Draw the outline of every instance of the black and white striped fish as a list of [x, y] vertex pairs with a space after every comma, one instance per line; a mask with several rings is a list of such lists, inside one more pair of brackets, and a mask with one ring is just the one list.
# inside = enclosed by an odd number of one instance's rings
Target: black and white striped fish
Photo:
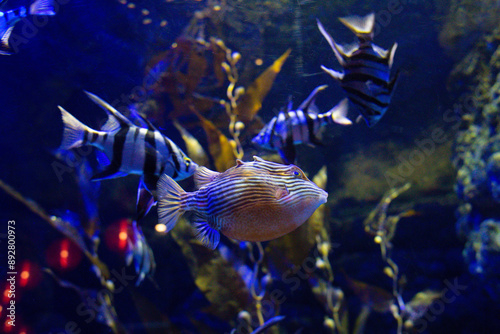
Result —
[[336, 123], [344, 125], [348, 125], [352, 123], [346, 116], [348, 109], [346, 98], [329, 111], [318, 115], [314, 102], [316, 95], [328, 86], [324, 85], [316, 88], [298, 108], [297, 110], [291, 110], [291, 105], [289, 104], [286, 111], [282, 111], [268, 123], [264, 127], [252, 141], [255, 144], [265, 149], [278, 151], [281, 157], [285, 163], [293, 163], [295, 159], [296, 154], [294, 145], [301, 144], [312, 144], [321, 145], [320, 139], [322, 131], [326, 125]]
[[138, 196], [138, 208], [140, 217], [146, 214], [154, 203], [152, 197], [147, 195], [147, 192], [152, 193], [156, 188], [156, 182], [161, 174], [166, 174], [177, 180], [182, 180], [192, 175], [198, 167], [178, 146], [160, 132], [148, 121], [144, 119], [148, 127], [144, 128], [137, 126], [110, 105], [95, 95], [86, 92], [89, 98], [108, 113], [108, 120], [100, 130], [94, 130], [82, 123], [60, 106], [64, 128], [61, 149], [71, 149], [87, 145], [91, 145], [103, 151], [110, 160], [110, 163], [105, 170], [93, 176], [91, 180], [97, 180], [120, 177], [130, 174], [142, 175]]
[[197, 238], [213, 250], [219, 242], [221, 233], [231, 238], [244, 241], [265, 241], [274, 239], [293, 231], [305, 222], [320, 205], [326, 202], [328, 194], [308, 179], [299, 167], [292, 165], [284, 165], [266, 161], [256, 156], [252, 162], [237, 161], [237, 165], [220, 174], [201, 166], [194, 175], [198, 191], [187, 194], [173, 179], [163, 174], [158, 183], [158, 208], [159, 222], [166, 225], [166, 232], [170, 231], [184, 212], [194, 211], [198, 220], [195, 225], [198, 231]]
[[[8, 10], [0, 11], [0, 55], [12, 55], [16, 51], [9, 42], [13, 30], [16, 23], [29, 15], [55, 15], [54, 2], [56, 0], [34, 0], [29, 7], [22, 6], [14, 9]], [[23, 36], [23, 42], [25, 39]]]
[[386, 112], [390, 102], [396, 80], [398, 75], [391, 79], [390, 74], [397, 43], [392, 46], [390, 50], [385, 50], [372, 43], [376, 14], [372, 13], [364, 17], [354, 16], [338, 19], [358, 36], [358, 43], [354, 45], [342, 46], [336, 43], [318, 20], [318, 28], [330, 45], [336, 57], [343, 69], [343, 73], [332, 70], [322, 66], [323, 70], [339, 81], [343, 90], [347, 93], [349, 100], [359, 111], [369, 127], [375, 125]]

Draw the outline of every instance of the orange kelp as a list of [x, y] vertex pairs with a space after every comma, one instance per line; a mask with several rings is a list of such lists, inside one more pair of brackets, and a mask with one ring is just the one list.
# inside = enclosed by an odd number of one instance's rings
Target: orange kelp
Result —
[[246, 123], [251, 121], [262, 107], [262, 102], [269, 92], [278, 73], [280, 72], [283, 65], [291, 52], [291, 49], [288, 49], [251, 84], [238, 102], [234, 112], [238, 117], [238, 119]]

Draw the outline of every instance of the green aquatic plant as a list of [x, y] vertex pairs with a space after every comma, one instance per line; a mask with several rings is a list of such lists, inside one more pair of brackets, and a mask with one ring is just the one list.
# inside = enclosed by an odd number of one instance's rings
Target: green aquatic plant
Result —
[[392, 279], [392, 295], [395, 299], [396, 303], [389, 306], [389, 310], [397, 321], [398, 325], [398, 333], [402, 333], [403, 324], [403, 320], [401, 316], [401, 311], [405, 309], [405, 304], [402, 295], [402, 288], [400, 284], [399, 269], [397, 265], [391, 257], [392, 249], [391, 241], [395, 233], [397, 225], [401, 218], [407, 216], [413, 212], [412, 210], [395, 215], [388, 216], [387, 211], [390, 204], [395, 199], [402, 193], [406, 191], [412, 186], [409, 182], [400, 187], [393, 188], [386, 192], [382, 199], [376, 207], [364, 221], [365, 231], [374, 236], [374, 242], [380, 245], [380, 250], [382, 258], [388, 266], [384, 268], [384, 273]]

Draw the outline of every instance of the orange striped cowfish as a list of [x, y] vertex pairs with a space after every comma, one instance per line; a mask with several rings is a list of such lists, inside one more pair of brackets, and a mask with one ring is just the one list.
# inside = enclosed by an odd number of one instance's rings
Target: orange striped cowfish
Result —
[[171, 178], [165, 174], [161, 176], [157, 186], [158, 190], [158, 208], [159, 222], [166, 225], [168, 233], [173, 227], [182, 214], [187, 211], [194, 211], [196, 215], [197, 238], [206, 246], [213, 249], [218, 245], [221, 233], [233, 239], [256, 242], [271, 240], [282, 236], [294, 230], [304, 223], [320, 205], [326, 203], [328, 194], [308, 179], [300, 168], [294, 165], [284, 165], [267, 161], [255, 156], [254, 161], [248, 162], [237, 161], [237, 165], [220, 174], [203, 167], [198, 168], [194, 176], [198, 190], [194, 192], [186, 192]]

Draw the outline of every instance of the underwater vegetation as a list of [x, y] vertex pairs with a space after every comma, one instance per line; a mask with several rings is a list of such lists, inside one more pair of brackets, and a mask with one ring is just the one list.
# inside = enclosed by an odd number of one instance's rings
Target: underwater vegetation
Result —
[[[500, 33], [496, 3], [460, 1], [324, 1], [204, 0], [77, 2], [60, 5], [50, 13], [50, 2], [42, 2], [49, 25], [20, 50], [1, 55], [0, 70], [9, 80], [0, 93], [5, 120], [0, 125], [0, 187], [1, 219], [13, 226], [0, 230], [0, 244], [15, 238], [16, 253], [0, 264], [0, 272], [13, 280], [0, 282], [0, 333], [338, 333], [499, 333], [500, 225]], [[37, 11], [6, 20], [2, 50], [23, 30], [27, 20], [39, 20]], [[0, 1], [0, 11], [7, 12], [12, 1]]]

